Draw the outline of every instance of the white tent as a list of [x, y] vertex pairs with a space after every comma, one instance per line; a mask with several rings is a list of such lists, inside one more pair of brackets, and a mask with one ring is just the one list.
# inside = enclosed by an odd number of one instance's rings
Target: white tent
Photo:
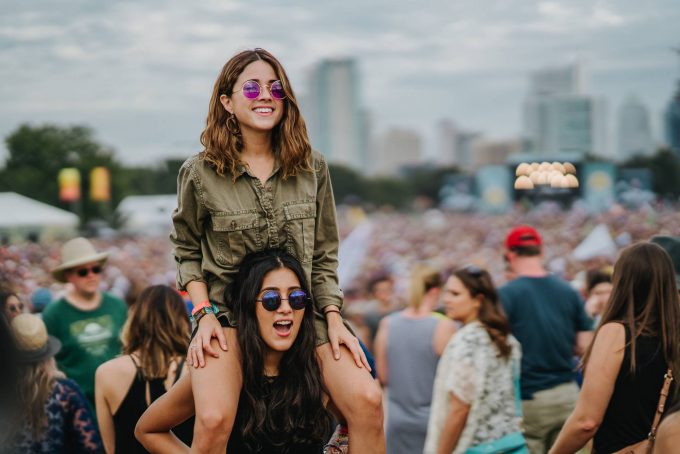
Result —
[[172, 225], [172, 221], [171, 217], [172, 213], [177, 206], [177, 195], [150, 195], [148, 196], [128, 196], [121, 201], [117, 208], [118, 213], [122, 219], [122, 230], [128, 233], [153, 235], [166, 234], [170, 232]]
[[586, 261], [593, 258], [600, 257], [604, 257], [613, 259], [617, 256], [618, 249], [608, 230], [607, 226], [603, 224], [598, 224], [589, 234], [572, 252], [572, 256], [575, 260], [582, 261]]
[[11, 238], [22, 237], [27, 238], [31, 236], [37, 239], [46, 239], [56, 236], [73, 236], [76, 232], [79, 222], [78, 216], [70, 212], [18, 194], [13, 192], [0, 193], [0, 213], [4, 213], [0, 218], [0, 233]]

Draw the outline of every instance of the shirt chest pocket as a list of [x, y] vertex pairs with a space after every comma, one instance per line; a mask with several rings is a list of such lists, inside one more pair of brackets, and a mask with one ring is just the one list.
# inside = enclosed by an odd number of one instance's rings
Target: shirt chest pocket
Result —
[[238, 266], [247, 253], [257, 251], [262, 249], [262, 240], [259, 227], [260, 221], [256, 212], [235, 214], [223, 213], [212, 214], [212, 225], [215, 236], [216, 243], [213, 247], [215, 259], [219, 264], [227, 266]]
[[313, 258], [315, 237], [316, 215], [316, 204], [312, 202], [303, 202], [284, 206], [284, 210], [286, 239], [286, 245], [288, 252], [294, 255], [302, 263], [310, 262]]

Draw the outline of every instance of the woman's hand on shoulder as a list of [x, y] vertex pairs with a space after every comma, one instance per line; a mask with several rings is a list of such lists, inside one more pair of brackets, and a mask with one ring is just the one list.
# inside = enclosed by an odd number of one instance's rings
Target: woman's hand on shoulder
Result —
[[204, 367], [205, 365], [204, 351], [215, 358], [219, 357], [219, 352], [210, 344], [213, 337], [217, 339], [221, 347], [224, 351], [228, 351], [228, 346], [220, 323], [214, 314], [205, 314], [199, 321], [197, 331], [190, 344], [187, 355], [187, 363], [195, 368]]
[[350, 350], [356, 363], [359, 368], [365, 367], [370, 371], [371, 369], [365, 354], [358, 340], [348, 329], [344, 324], [341, 316], [338, 311], [330, 311], [325, 313], [328, 327], [328, 335], [334, 358], [340, 360], [340, 345], [343, 344]]

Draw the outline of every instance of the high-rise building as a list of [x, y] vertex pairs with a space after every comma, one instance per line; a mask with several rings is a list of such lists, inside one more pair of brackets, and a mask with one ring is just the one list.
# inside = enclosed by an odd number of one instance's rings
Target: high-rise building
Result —
[[361, 170], [365, 168], [368, 131], [366, 122], [367, 114], [362, 109], [359, 102], [359, 81], [357, 65], [355, 59], [329, 59], [321, 61], [311, 72], [309, 90], [304, 99], [304, 114], [313, 147], [323, 153], [330, 162], [339, 163]]
[[[680, 78], [677, 83], [677, 88], [666, 109], [664, 116], [664, 120], [665, 138], [668, 146], [680, 156]], [[680, 57], [680, 47], [676, 49], [676, 51]]]
[[629, 96], [621, 105], [618, 112], [618, 141], [615, 159], [622, 160], [626, 160], [636, 155], [649, 155], [653, 150], [653, 143], [651, 131], [649, 110], [646, 107], [637, 97]]
[[473, 155], [473, 159], [471, 164], [474, 169], [478, 169], [490, 165], [502, 165], [506, 163], [509, 155], [522, 151], [522, 141], [518, 139], [500, 140], [493, 140], [479, 139], [472, 144]]
[[370, 173], [378, 175], [398, 175], [405, 167], [419, 163], [422, 158], [422, 140], [420, 134], [412, 130], [397, 128], [392, 128], [384, 133], [376, 142], [370, 169]]
[[604, 156], [608, 155], [606, 140], [607, 133], [606, 122], [606, 105], [603, 99], [597, 98], [584, 93], [584, 83], [579, 65], [573, 65], [566, 67], [540, 70], [532, 74], [529, 92], [524, 103], [524, 132], [530, 151], [546, 153], [574, 152]]
[[437, 143], [437, 152], [434, 158], [434, 163], [443, 166], [454, 165], [458, 163], [457, 148], [457, 141], [458, 129], [453, 121], [449, 119], [443, 119], [438, 122], [436, 127]]

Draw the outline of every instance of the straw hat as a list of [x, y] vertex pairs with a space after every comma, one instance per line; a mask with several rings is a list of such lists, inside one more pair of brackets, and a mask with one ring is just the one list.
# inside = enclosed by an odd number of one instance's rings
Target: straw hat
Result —
[[23, 363], [38, 363], [55, 355], [61, 348], [61, 343], [57, 338], [48, 335], [44, 322], [39, 316], [25, 313], [17, 316], [12, 320], [11, 327], [14, 338], [18, 351], [18, 360]]
[[103, 263], [109, 256], [108, 252], [98, 253], [90, 241], [82, 237], [78, 237], [67, 242], [62, 246], [62, 263], [52, 270], [52, 274], [55, 279], [60, 282], [66, 282], [64, 272], [75, 267], [92, 262], [99, 262]]

